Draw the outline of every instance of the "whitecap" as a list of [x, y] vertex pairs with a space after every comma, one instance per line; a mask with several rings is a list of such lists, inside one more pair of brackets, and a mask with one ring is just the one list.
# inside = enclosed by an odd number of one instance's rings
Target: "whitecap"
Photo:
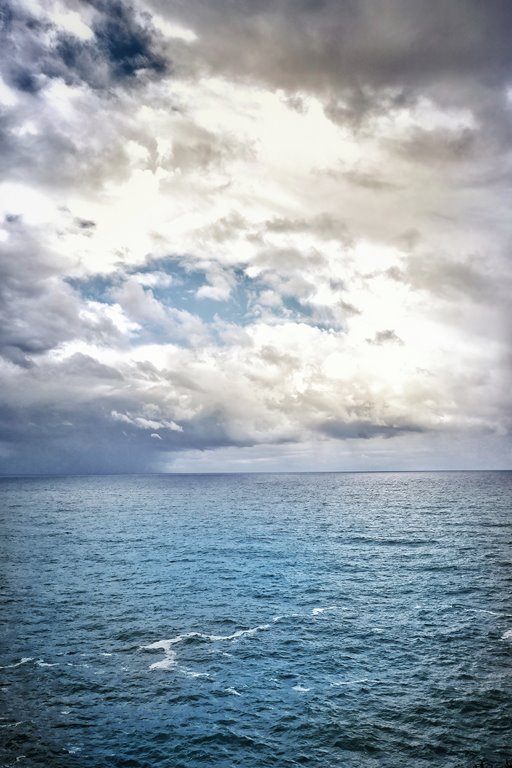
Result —
[[171, 669], [177, 666], [176, 657], [176, 652], [172, 650], [171, 646], [180, 640], [176, 638], [158, 641], [140, 648], [143, 650], [163, 650], [165, 655], [163, 659], [150, 665], [149, 669]]
[[32, 657], [22, 657], [22, 659], [18, 662], [13, 664], [2, 666], [0, 666], [0, 669], [4, 669], [15, 668], [20, 666], [26, 663], [33, 661], [35, 659]]
[[140, 647], [140, 650], [161, 650], [165, 653], [165, 658], [159, 662], [156, 662], [149, 667], [151, 669], [171, 669], [177, 665], [176, 658], [176, 653], [171, 647], [190, 638], [196, 638], [213, 642], [228, 641], [237, 640], [246, 635], [253, 635], [260, 631], [264, 631], [270, 629], [270, 625], [267, 624], [244, 630], [239, 630], [229, 635], [214, 635], [198, 632], [192, 632], [177, 636], [173, 638], [160, 640]]
[[169, 651], [163, 659], [150, 665], [149, 669], [164, 669], [168, 670], [173, 668], [177, 666], [176, 654], [170, 651]]
[[502, 634], [501, 640], [505, 641], [512, 642], [512, 629], [509, 629]]
[[164, 659], [151, 665], [149, 669], [169, 669], [176, 666], [176, 652], [172, 650], [172, 646], [191, 638], [197, 638], [213, 642], [237, 640], [246, 635], [253, 635], [258, 632], [270, 629], [270, 625], [266, 624], [245, 630], [239, 630], [229, 635], [213, 635], [197, 632], [188, 633], [171, 638], [156, 641], [152, 643], [140, 647], [141, 650], [162, 650], [165, 655]]
[[193, 678], [206, 678], [211, 679], [212, 676], [208, 673], [197, 672], [192, 670], [184, 669], [180, 671], [187, 676]]
[[172, 645], [180, 641], [182, 638], [180, 635], [178, 638], [174, 638], [166, 640], [155, 641], [154, 643], [143, 646], [141, 646], [141, 650], [162, 650], [169, 653], [171, 645]]
[[337, 687], [354, 685], [359, 684], [378, 684], [382, 682], [382, 681], [374, 679], [363, 678], [363, 679], [348, 680], [342, 681], [338, 681], [331, 683], [331, 687]]
[[270, 629], [270, 624], [264, 624], [256, 627], [245, 630], [239, 630], [230, 635], [224, 636], [209, 635], [201, 633], [198, 633], [201, 638], [207, 639], [213, 641], [223, 641], [236, 640], [243, 636], [248, 635], [253, 635], [260, 631], [265, 631]]
[[238, 692], [235, 688], [231, 687], [225, 689], [225, 692], [232, 695], [241, 696], [242, 694]]
[[338, 606], [334, 606], [321, 607], [317, 607], [312, 609], [312, 615], [314, 616], [319, 615], [327, 611], [331, 611], [338, 610]]
[[292, 690], [299, 692], [308, 692], [312, 689], [299, 685], [295, 685], [297, 686], [293, 686]]
[[37, 666], [42, 667], [52, 667], [57, 666], [57, 663], [48, 663], [43, 661], [43, 660], [40, 659], [36, 661]]

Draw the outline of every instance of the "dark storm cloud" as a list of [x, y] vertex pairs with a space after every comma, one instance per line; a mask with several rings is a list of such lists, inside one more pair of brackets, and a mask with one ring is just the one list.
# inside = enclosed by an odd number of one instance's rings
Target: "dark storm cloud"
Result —
[[108, 83], [115, 84], [131, 80], [141, 71], [156, 75], [163, 75], [168, 69], [168, 63], [165, 58], [157, 49], [154, 30], [147, 24], [143, 25], [137, 20], [132, 6], [119, 0], [90, 0], [90, 4], [94, 7], [98, 14], [92, 26], [94, 37], [92, 41], [81, 41], [71, 35], [60, 35], [55, 49], [55, 55], [63, 64], [71, 76], [87, 82], [92, 87], [102, 88], [105, 84], [98, 65], [102, 66], [108, 71]]
[[[500, 193], [507, 180], [506, 158], [512, 127], [506, 93], [512, 69], [512, 7], [503, 0], [190, 0], [102, 0], [41, 3], [38, 17], [13, 0], [0, 8], [5, 44], [0, 47], [0, 67], [9, 89], [0, 116], [0, 171], [18, 206], [3, 221], [0, 249], [0, 472], [144, 471], [182, 450], [308, 441], [365, 440], [478, 424], [478, 428], [507, 430], [510, 423], [509, 359], [488, 342], [510, 344], [496, 328], [506, 314], [509, 265], [499, 261], [508, 217]], [[60, 23], [82, 29], [70, 10], [79, 12], [91, 35], [87, 39], [64, 30]], [[437, 350], [444, 328], [454, 349]], [[404, 318], [394, 309], [404, 294]], [[484, 232], [474, 249], [472, 236]]]
[[82, 404], [72, 403], [38, 407], [34, 404], [24, 407], [10, 404], [7, 408], [0, 408], [0, 426], [5, 452], [1, 459], [2, 473], [77, 473], [142, 472], [151, 468], [154, 454], [145, 443], [149, 443], [149, 437], [136, 433], [131, 434], [119, 424], [112, 423], [102, 404], [97, 402]]
[[[402, 148], [402, 152], [426, 163], [432, 159], [462, 160], [477, 148], [484, 156], [509, 145], [512, 138], [512, 127], [506, 94], [512, 66], [512, 5], [506, 0], [413, 0], [325, 0], [313, 3], [308, 0], [245, 1], [234, 3], [229, 0], [205, 0], [185, 4], [164, 0], [146, 0], [149, 7], [194, 29], [200, 37], [194, 48], [197, 74], [206, 71], [233, 79], [282, 89], [301, 106], [303, 94], [315, 94], [323, 102], [326, 115], [334, 122], [353, 131], [370, 132], [376, 120], [405, 107], [413, 107], [422, 98], [430, 98], [442, 109], [470, 109], [478, 122], [474, 132], [448, 137], [435, 133], [416, 133]], [[479, 131], [484, 140], [479, 146], [475, 140]]]
[[[19, 369], [14, 376], [5, 377], [0, 413], [0, 465], [2, 473], [88, 472], [138, 472], [153, 469], [159, 454], [190, 449], [206, 450], [230, 446], [249, 446], [259, 442], [249, 435], [235, 435], [230, 425], [229, 406], [207, 401], [197, 414], [184, 420], [182, 427], [161, 417], [161, 412], [175, 404], [172, 393], [173, 386], [179, 386], [181, 397], [185, 391], [197, 391], [197, 382], [186, 382], [179, 373], [159, 370], [145, 363], [125, 369], [126, 377], [113, 367], [100, 364], [88, 355], [76, 354], [62, 361], [43, 360], [29, 369]], [[151, 393], [133, 386], [134, 381], [153, 381]]]
[[[512, 8], [506, 0], [490, 0], [484, 3], [473, 0], [378, 0], [328, 0], [313, 3], [308, 0], [246, 1], [234, 3], [229, 0], [205, 0], [184, 5], [162, 0], [151, 0], [150, 5], [161, 13], [185, 21], [199, 34], [205, 58], [212, 68], [230, 75], [259, 79], [276, 86], [292, 90], [337, 91], [342, 84], [359, 90], [361, 101], [365, 99], [364, 89], [372, 85], [379, 88], [396, 86], [403, 88], [420, 83], [427, 83], [441, 75], [490, 81], [502, 81], [508, 78], [511, 59], [510, 35], [512, 28]], [[363, 104], [354, 110], [363, 111], [368, 107]], [[388, 98], [405, 98], [400, 95]]]
[[59, 29], [47, 20], [40, 20], [16, 5], [5, 2], [1, 19], [4, 44], [2, 54], [2, 68], [6, 82], [19, 90], [32, 94], [37, 93], [44, 84], [44, 76], [51, 78], [61, 78], [68, 84], [84, 83], [95, 89], [100, 90], [134, 82], [141, 73], [151, 76], [161, 76], [169, 70], [169, 62], [160, 50], [158, 35], [147, 18], [137, 17], [133, 6], [120, 0], [91, 0], [83, 5], [91, 7], [95, 10], [92, 26], [93, 37], [89, 40], [82, 40], [76, 36]]

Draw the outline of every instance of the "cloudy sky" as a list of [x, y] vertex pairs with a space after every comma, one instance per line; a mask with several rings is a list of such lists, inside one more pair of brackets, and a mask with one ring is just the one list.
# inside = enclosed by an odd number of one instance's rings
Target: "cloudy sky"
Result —
[[0, 472], [229, 471], [466, 468], [508, 468], [512, 463], [511, 358], [512, 5], [506, 0], [14, 0], [0, 3]]

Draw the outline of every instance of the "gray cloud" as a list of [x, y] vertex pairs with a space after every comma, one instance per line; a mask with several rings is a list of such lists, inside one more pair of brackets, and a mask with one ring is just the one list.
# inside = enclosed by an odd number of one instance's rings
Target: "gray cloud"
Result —
[[162, 76], [170, 65], [158, 47], [158, 39], [155, 31], [145, 19], [137, 18], [133, 6], [120, 0], [91, 0], [87, 5], [94, 9], [91, 40], [82, 40], [76, 36], [54, 27], [47, 19], [34, 16], [20, 6], [4, 2], [1, 20], [4, 38], [8, 43], [3, 49], [3, 68], [8, 82], [17, 89], [35, 95], [44, 86], [44, 77], [61, 78], [68, 84], [84, 83], [95, 89], [104, 89], [134, 82], [139, 74]]
[[443, 83], [455, 79], [494, 84], [507, 81], [511, 61], [510, 40], [512, 13], [507, 0], [492, 0], [484, 5], [476, 0], [458, 0], [447, 5], [443, 0], [414, 0], [382, 0], [377, 8], [372, 0], [354, 0], [316, 2], [284, 0], [272, 3], [247, 0], [236, 4], [223, 0], [190, 3], [184, 6], [157, 0], [151, 0], [150, 5], [162, 14], [181, 19], [200, 35], [202, 56], [211, 69], [231, 77], [245, 77], [289, 90], [340, 93], [346, 89], [361, 104], [350, 107], [351, 111], [361, 113], [374, 108], [375, 100], [368, 89], [377, 89], [377, 101], [382, 102], [382, 88], [398, 89], [398, 96], [388, 92], [387, 100], [403, 100], [411, 89], [423, 88], [442, 78]]
[[41, 245], [38, 238], [39, 233], [24, 226], [22, 221], [16, 218], [6, 222], [9, 238], [6, 243], [0, 244], [0, 355], [11, 361], [24, 366], [30, 365], [32, 356], [41, 354], [53, 349], [61, 343], [77, 337], [106, 341], [118, 338], [119, 334], [111, 320], [105, 315], [85, 317], [81, 314], [84, 304], [80, 297], [60, 276], [66, 262], [45, 250]]
[[[0, 169], [8, 206], [0, 231], [0, 452], [2, 472], [141, 471], [168, 466], [186, 452], [255, 448], [274, 456], [295, 446], [331, 447], [344, 441], [370, 452], [395, 443], [406, 457], [408, 446], [492, 435], [489, 452], [505, 444], [512, 425], [510, 402], [510, 219], [507, 205], [510, 123], [511, 8], [504, 0], [413, 0], [342, 0], [229, 1], [75, 0], [66, 4], [3, 5], [0, 17], [6, 42], [0, 60], [6, 95], [0, 113]], [[91, 33], [81, 37], [65, 25], [57, 11], [79, 13]]]
[[390, 142], [391, 150], [413, 162], [424, 164], [455, 163], [468, 162], [474, 157], [477, 150], [478, 133], [475, 129], [463, 128], [459, 130], [437, 129], [428, 130], [416, 127], [403, 139]]
[[372, 339], [365, 340], [370, 344], [379, 346], [383, 344], [392, 343], [399, 344], [403, 344], [403, 342], [393, 329], [387, 329], [378, 331]]
[[484, 260], [476, 255], [472, 255], [465, 258], [451, 259], [442, 255], [425, 253], [410, 254], [407, 260], [405, 269], [395, 268], [388, 269], [387, 273], [392, 279], [405, 282], [415, 289], [428, 291], [439, 297], [450, 298], [464, 298], [477, 302], [496, 302], [500, 296], [504, 298], [500, 280], [486, 269]]

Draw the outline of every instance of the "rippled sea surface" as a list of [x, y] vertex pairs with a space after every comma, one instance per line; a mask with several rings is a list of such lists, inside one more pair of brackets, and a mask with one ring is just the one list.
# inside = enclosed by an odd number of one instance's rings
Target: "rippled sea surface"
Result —
[[119, 766], [147, 768], [334, 766], [473, 766], [480, 757], [501, 762], [512, 753], [512, 567], [512, 472], [430, 473], [80, 477], [0, 480], [2, 600], [0, 765], [80, 768]]

